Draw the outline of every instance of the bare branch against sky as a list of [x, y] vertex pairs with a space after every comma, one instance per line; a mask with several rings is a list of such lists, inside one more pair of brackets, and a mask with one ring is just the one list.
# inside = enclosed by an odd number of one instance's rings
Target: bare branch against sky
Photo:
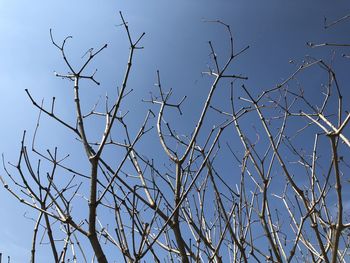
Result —
[[257, 1], [254, 6], [242, 1], [164, 3], [159, 1], [129, 4], [74, 2], [70, 8], [64, 4], [27, 4], [1, 3], [0, 26], [3, 36], [0, 68], [2, 129], [0, 138], [3, 154], [0, 178], [5, 190], [0, 192], [3, 211], [1, 219], [0, 255], [9, 255], [14, 262], [129, 262], [349, 262], [350, 195], [348, 174], [350, 169], [349, 94], [347, 89], [350, 39], [346, 33], [349, 26], [349, 3], [321, 1], [317, 5], [300, 1], [286, 3], [270, 0], [263, 4]]

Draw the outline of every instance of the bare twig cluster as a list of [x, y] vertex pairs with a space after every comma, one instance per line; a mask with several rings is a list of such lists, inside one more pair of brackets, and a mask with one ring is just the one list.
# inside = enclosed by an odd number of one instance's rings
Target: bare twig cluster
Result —
[[[149, 110], [135, 135], [129, 128], [126, 114], [121, 114], [121, 105], [128, 93], [128, 83], [135, 54], [144, 35], [134, 39], [121, 12], [120, 15], [129, 43], [129, 56], [124, 77], [117, 95], [110, 108], [108, 96], [103, 110], [99, 110], [97, 103], [89, 113], [83, 113], [81, 97], [81, 80], [85, 79], [99, 85], [94, 74], [85, 75], [87, 67], [108, 45], [103, 46], [96, 51], [88, 49], [86, 61], [77, 71], [65, 54], [68, 37], [59, 45], [50, 34], [53, 45], [59, 50], [70, 73], [55, 75], [72, 81], [76, 122], [72, 124], [59, 117], [55, 110], [55, 97], [49, 108], [36, 101], [30, 92], [26, 90], [29, 99], [40, 112], [30, 150], [27, 145], [24, 131], [19, 157], [16, 163], [3, 163], [12, 187], [1, 177], [2, 182], [7, 190], [21, 202], [37, 211], [37, 218], [26, 217], [35, 221], [30, 262], [35, 262], [39, 244], [50, 245], [54, 262], [91, 262], [90, 255], [100, 263], [115, 260], [129, 262], [153, 261], [212, 262], [345, 262], [349, 253], [350, 241], [348, 237], [350, 225], [346, 216], [346, 200], [343, 188], [348, 184], [346, 174], [348, 167], [346, 154], [350, 145], [349, 137], [346, 133], [350, 115], [344, 108], [340, 84], [331, 65], [324, 61], [308, 57], [285, 81], [256, 95], [245, 84], [237, 88], [237, 81], [246, 80], [244, 76], [231, 73], [231, 66], [236, 57], [246, 51], [248, 46], [236, 53], [230, 26], [220, 21], [210, 21], [226, 27], [229, 38], [229, 52], [226, 60], [222, 65], [212, 42], [208, 42], [213, 65], [205, 72], [212, 81], [200, 114], [190, 135], [185, 136], [178, 133], [167, 120], [167, 111], [176, 110], [182, 115], [186, 96], [178, 102], [172, 102], [172, 90], [166, 91], [157, 70], [156, 92], [146, 102], [158, 106], [158, 112]], [[61, 156], [58, 148], [41, 152], [35, 143], [42, 113], [49, 116], [76, 136], [83, 147], [89, 173], [80, 172], [81, 166], [72, 167], [66, 163], [69, 156]], [[149, 157], [144, 156], [137, 146], [152, 128], [150, 121], [156, 117], [155, 130], [168, 163], [165, 168]], [[313, 94], [303, 88], [297, 77], [317, 68], [326, 76], [320, 101], [316, 102]], [[90, 142], [90, 132], [85, 123], [93, 117], [106, 120], [99, 142]], [[212, 102], [218, 88], [224, 85], [230, 87], [230, 111], [224, 110]], [[216, 166], [223, 153], [233, 157], [235, 163], [224, 176]], [[207, 114], [217, 114], [220, 120], [212, 129], [206, 130]], [[119, 157], [111, 161], [106, 152], [114, 148]], [[232, 139], [223, 148], [219, 142], [231, 135]], [[78, 205], [84, 212], [76, 212]]]

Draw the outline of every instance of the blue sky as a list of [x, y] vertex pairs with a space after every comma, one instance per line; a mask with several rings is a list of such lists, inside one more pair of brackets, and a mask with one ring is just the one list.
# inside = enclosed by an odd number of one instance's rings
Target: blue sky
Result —
[[[197, 119], [202, 101], [208, 90], [207, 80], [200, 75], [209, 62], [209, 49], [207, 41], [212, 40], [220, 55], [224, 55], [228, 43], [226, 34], [221, 26], [202, 22], [207, 19], [211, 20], [220, 19], [232, 27], [236, 51], [250, 44], [251, 48], [234, 63], [233, 72], [248, 76], [247, 86], [257, 93], [278, 83], [291, 73], [306, 54], [331, 58], [331, 48], [311, 49], [306, 46], [306, 41], [319, 42], [332, 41], [350, 43], [350, 37], [348, 33], [350, 22], [341, 26], [323, 30], [323, 18], [336, 19], [350, 12], [350, 3], [344, 0], [328, 1], [245, 0], [163, 1], [156, 0], [142, 1], [94, 1], [90, 0], [62, 1], [49, 1], [1, 0], [0, 5], [0, 116], [1, 120], [0, 139], [0, 152], [5, 153], [6, 159], [14, 161], [18, 154], [21, 135], [24, 129], [28, 129], [29, 136], [33, 134], [38, 111], [33, 108], [25, 94], [24, 89], [28, 88], [36, 99], [46, 98], [48, 102], [53, 95], [57, 97], [57, 109], [63, 117], [72, 118], [71, 112], [72, 100], [70, 96], [71, 86], [69, 82], [56, 78], [52, 72], [67, 72], [59, 53], [50, 42], [49, 29], [53, 29], [54, 36], [58, 41], [71, 34], [73, 38], [68, 44], [68, 53], [74, 64], [79, 65], [81, 56], [91, 47], [97, 48], [108, 42], [109, 47], [96, 60], [90, 70], [98, 67], [97, 79], [102, 83], [99, 88], [89, 83], [84, 84], [87, 91], [84, 96], [87, 102], [86, 110], [90, 108], [96, 99], [119, 84], [123, 75], [128, 53], [128, 44], [125, 33], [120, 26], [118, 11], [122, 11], [130, 25], [133, 36], [146, 32], [146, 36], [142, 42], [145, 50], [137, 51], [130, 84], [134, 91], [123, 108], [129, 108], [134, 119], [133, 124], [136, 128], [143, 115], [139, 113], [150, 107], [140, 100], [148, 96], [156, 80], [156, 69], [160, 70], [163, 84], [174, 89], [176, 97], [181, 98], [185, 94], [189, 95], [188, 102], [184, 107], [186, 113], [177, 126], [185, 132], [190, 132], [192, 121]], [[0, 200], [3, 213], [0, 218], [0, 251], [11, 256], [14, 262], [26, 262], [29, 255], [33, 222], [24, 218], [23, 214], [30, 210], [16, 202], [5, 190], [0, 190]], [[64, 143], [70, 139], [69, 134], [60, 127], [53, 126], [49, 120], [44, 119], [40, 133], [40, 142], [48, 148]], [[63, 151], [79, 151], [79, 144], [71, 148], [65, 147]], [[220, 102], [228, 94], [222, 93], [215, 101]], [[347, 72], [340, 67], [339, 72], [340, 76], [346, 76]], [[339, 59], [339, 65], [348, 65], [343, 61]], [[346, 97], [350, 96], [348, 91], [344, 90]], [[288, 63], [292, 59], [296, 64]], [[0, 168], [0, 175], [5, 173]]]

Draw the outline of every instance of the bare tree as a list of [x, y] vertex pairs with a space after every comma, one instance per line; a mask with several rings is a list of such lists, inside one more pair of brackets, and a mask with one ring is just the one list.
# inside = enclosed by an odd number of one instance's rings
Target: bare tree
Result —
[[[56, 112], [54, 98], [48, 108], [37, 101], [27, 89], [28, 98], [40, 112], [30, 150], [27, 146], [25, 132], [22, 139], [19, 157], [16, 163], [3, 164], [14, 189], [1, 178], [5, 187], [15, 198], [38, 212], [33, 233], [31, 262], [35, 262], [38, 241], [49, 244], [54, 262], [88, 262], [90, 253], [99, 263], [114, 260], [129, 262], [153, 261], [212, 262], [289, 262], [294, 261], [311, 262], [345, 262], [349, 256], [348, 219], [344, 207], [348, 202], [342, 188], [348, 184], [345, 172], [349, 169], [346, 153], [350, 144], [345, 131], [350, 115], [344, 108], [340, 84], [330, 63], [309, 56], [298, 66], [296, 71], [281, 83], [256, 95], [250, 88], [240, 84], [247, 78], [231, 72], [231, 63], [249, 47], [235, 52], [230, 26], [220, 21], [213, 21], [228, 30], [228, 54], [225, 60], [218, 56], [213, 44], [209, 42], [212, 64], [205, 73], [212, 81], [201, 112], [189, 135], [180, 135], [167, 120], [167, 111], [174, 110], [181, 114], [185, 97], [178, 102], [172, 101], [172, 90], [166, 91], [162, 84], [159, 70], [156, 75], [156, 90], [146, 102], [158, 107], [145, 113], [145, 118], [137, 132], [131, 130], [122, 105], [130, 91], [128, 84], [136, 50], [142, 49], [141, 43], [144, 33], [136, 38], [131, 34], [128, 24], [120, 13], [130, 48], [124, 76], [111, 107], [108, 96], [103, 106], [96, 104], [90, 112], [84, 113], [80, 97], [82, 80], [88, 80], [99, 85], [94, 73], [89, 75], [85, 73], [90, 64], [108, 45], [87, 52], [88, 58], [77, 70], [66, 55], [66, 43], [69, 37], [58, 43], [50, 32], [52, 43], [60, 53], [68, 69], [68, 74], [55, 73], [57, 77], [72, 81], [75, 110], [75, 123], [64, 120]], [[44, 152], [35, 143], [42, 114], [47, 115], [72, 133], [83, 147], [89, 172], [81, 171], [81, 164], [74, 167], [68, 161], [68, 156], [62, 156], [58, 148]], [[168, 164], [164, 167], [140, 151], [138, 145], [148, 133], [156, 132]], [[315, 89], [311, 92], [304, 88], [298, 77], [307, 74], [309, 70], [318, 70], [325, 76], [319, 101], [315, 100]], [[211, 102], [219, 87], [229, 87], [229, 111]], [[96, 122], [103, 118], [105, 126], [98, 142], [92, 142], [86, 122]], [[228, 175], [221, 174], [222, 152], [235, 162]], [[208, 114], [216, 114], [218, 122], [211, 128], [207, 128]], [[76, 213], [76, 206], [84, 207], [84, 213]], [[113, 149], [119, 159], [108, 157]], [[314, 48], [327, 44], [308, 44]], [[155, 129], [151, 124], [155, 118]], [[326, 25], [335, 25], [337, 21]], [[90, 248], [85, 245], [88, 240]]]

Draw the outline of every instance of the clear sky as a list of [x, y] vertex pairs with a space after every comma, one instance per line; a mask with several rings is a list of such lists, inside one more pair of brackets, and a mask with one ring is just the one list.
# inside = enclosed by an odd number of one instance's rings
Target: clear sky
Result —
[[[350, 22], [327, 30], [323, 28], [323, 18], [336, 19], [350, 12], [350, 2], [345, 0], [292, 1], [282, 0], [194, 0], [164, 1], [156, 0], [140, 1], [94, 1], [90, 0], [54, 1], [0, 0], [0, 152], [5, 154], [6, 160], [16, 161], [23, 129], [28, 129], [29, 137], [34, 132], [38, 111], [32, 107], [23, 89], [28, 88], [36, 99], [57, 97], [57, 109], [62, 116], [69, 116], [72, 103], [70, 83], [54, 77], [53, 71], [65, 73], [66, 71], [59, 53], [50, 42], [49, 29], [53, 29], [54, 36], [58, 41], [71, 34], [73, 38], [68, 44], [68, 53], [76, 64], [82, 63], [80, 59], [87, 49], [108, 43], [109, 47], [96, 59], [91, 70], [98, 67], [97, 79], [102, 83], [99, 88], [87, 82], [85, 88], [90, 91], [84, 97], [90, 103], [86, 109], [90, 108], [98, 96], [104, 96], [105, 92], [120, 83], [127, 59], [128, 45], [124, 31], [120, 26], [118, 11], [122, 11], [126, 18], [134, 35], [146, 32], [143, 42], [144, 50], [137, 51], [130, 86], [134, 91], [128, 100], [131, 106], [125, 105], [135, 116], [135, 123], [139, 122], [138, 113], [149, 107], [140, 101], [149, 95], [156, 80], [156, 70], [159, 69], [165, 86], [173, 88], [177, 96], [189, 95], [188, 104], [183, 108], [187, 114], [177, 126], [187, 132], [191, 129], [190, 123], [197, 118], [202, 101], [208, 89], [201, 74], [209, 61], [209, 53], [208, 40], [213, 40], [219, 54], [223, 54], [227, 44], [227, 36], [220, 26], [202, 22], [207, 19], [212, 20], [220, 19], [231, 26], [234, 37], [236, 51], [250, 44], [250, 49], [238, 59], [234, 66], [233, 72], [248, 76], [247, 85], [257, 92], [273, 86], [291, 73], [306, 54], [327, 57], [331, 57], [331, 49], [312, 50], [306, 46], [306, 41], [319, 42], [350, 42], [349, 30]], [[35, 217], [35, 213], [30, 213], [30, 209], [21, 205], [1, 188], [0, 193], [1, 214], [0, 219], [0, 252], [12, 256], [12, 262], [27, 262], [29, 257], [33, 222], [25, 218], [24, 213]], [[40, 140], [47, 148], [61, 144], [70, 138], [68, 133], [45, 120], [40, 135]], [[339, 75], [349, 74], [344, 70], [340, 70]], [[347, 97], [350, 91], [344, 90]], [[295, 63], [288, 63], [292, 59]], [[4, 174], [1, 167], [0, 174]]]

